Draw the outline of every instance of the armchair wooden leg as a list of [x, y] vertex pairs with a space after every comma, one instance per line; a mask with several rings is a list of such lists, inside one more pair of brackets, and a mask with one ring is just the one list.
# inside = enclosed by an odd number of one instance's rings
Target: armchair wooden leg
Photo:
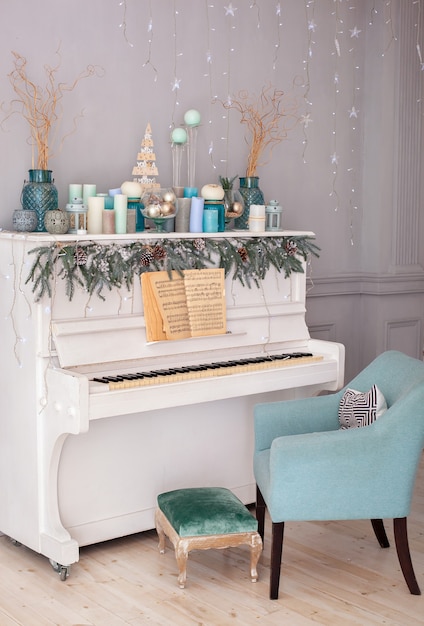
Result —
[[280, 574], [281, 566], [282, 553], [284, 530], [284, 522], [274, 523], [273, 521], [272, 526], [272, 536], [271, 559], [270, 584], [270, 599], [278, 599]]
[[382, 519], [371, 519], [372, 526], [376, 537], [379, 543], [380, 547], [385, 548], [391, 547], [390, 546]]
[[422, 595], [416, 579], [410, 554], [407, 530], [407, 517], [403, 518], [396, 518], [393, 520], [394, 526], [394, 534], [396, 547], [400, 565], [407, 585], [412, 595]]
[[256, 518], [258, 522], [258, 532], [263, 542], [264, 542], [265, 515], [266, 505], [263, 497], [257, 485], [256, 487]]

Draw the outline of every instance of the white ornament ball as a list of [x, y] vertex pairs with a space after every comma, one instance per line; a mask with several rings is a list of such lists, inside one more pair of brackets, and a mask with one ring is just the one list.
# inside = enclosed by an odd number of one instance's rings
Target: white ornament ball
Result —
[[203, 186], [201, 190], [201, 196], [206, 200], [222, 200], [225, 194], [224, 190], [222, 186], [218, 184], [214, 184], [210, 183]]
[[121, 193], [126, 196], [130, 198], [140, 198], [143, 192], [143, 188], [141, 184], [135, 181], [125, 181], [121, 186]]

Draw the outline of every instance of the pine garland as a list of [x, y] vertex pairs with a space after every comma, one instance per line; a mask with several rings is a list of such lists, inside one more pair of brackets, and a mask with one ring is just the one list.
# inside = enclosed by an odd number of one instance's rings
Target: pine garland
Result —
[[36, 302], [46, 294], [52, 296], [52, 285], [56, 275], [65, 281], [67, 297], [72, 300], [76, 288], [80, 287], [90, 294], [96, 293], [99, 298], [105, 300], [104, 291], [124, 286], [130, 291], [135, 276], [140, 276], [143, 272], [166, 270], [170, 276], [173, 269], [181, 274], [183, 270], [216, 267], [224, 268], [225, 274], [250, 288], [254, 283], [257, 287], [272, 266], [287, 277], [293, 272], [303, 272], [302, 262], [310, 255], [318, 256], [319, 247], [307, 236], [271, 237], [218, 239], [212, 238], [182, 239], [165, 239], [158, 241], [135, 241], [127, 244], [117, 243], [102, 244], [88, 241], [68, 244], [59, 242], [33, 249], [28, 252], [36, 256], [25, 284], [31, 282]]

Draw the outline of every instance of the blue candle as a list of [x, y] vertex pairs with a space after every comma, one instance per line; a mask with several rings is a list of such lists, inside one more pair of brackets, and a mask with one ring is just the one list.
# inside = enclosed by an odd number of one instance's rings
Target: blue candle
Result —
[[190, 232], [194, 232], [198, 233], [203, 232], [203, 217], [204, 203], [204, 199], [200, 197], [191, 197], [190, 222]]

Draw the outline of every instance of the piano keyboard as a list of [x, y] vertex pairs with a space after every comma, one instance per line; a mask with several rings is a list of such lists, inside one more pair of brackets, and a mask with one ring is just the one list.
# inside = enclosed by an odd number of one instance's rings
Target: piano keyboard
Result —
[[226, 376], [279, 368], [289, 365], [310, 363], [322, 360], [322, 356], [304, 352], [286, 353], [275, 355], [268, 355], [242, 359], [180, 367], [176, 367], [163, 370], [155, 370], [147, 372], [140, 372], [92, 378], [94, 382], [106, 384], [110, 390], [127, 389], [131, 388], [164, 384], [213, 377]]

